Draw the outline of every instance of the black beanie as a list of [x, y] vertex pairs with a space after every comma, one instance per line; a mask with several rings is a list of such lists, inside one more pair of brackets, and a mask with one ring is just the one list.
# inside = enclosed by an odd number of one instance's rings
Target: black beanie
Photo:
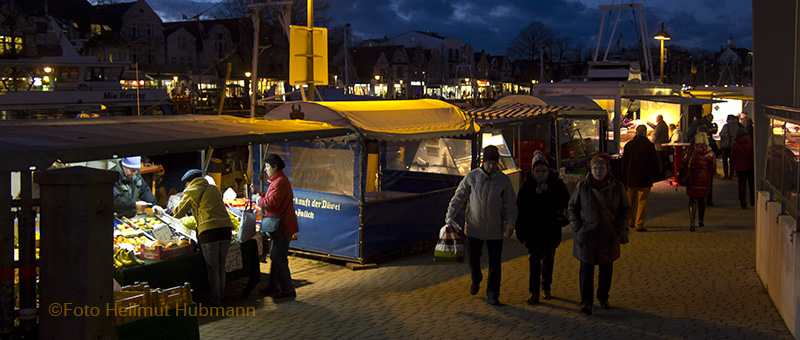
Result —
[[483, 161], [495, 161], [499, 162], [500, 158], [500, 155], [497, 147], [493, 145], [489, 145], [483, 149]]
[[181, 179], [182, 182], [186, 183], [190, 182], [194, 179], [202, 176], [202, 171], [197, 169], [191, 169], [186, 172]]

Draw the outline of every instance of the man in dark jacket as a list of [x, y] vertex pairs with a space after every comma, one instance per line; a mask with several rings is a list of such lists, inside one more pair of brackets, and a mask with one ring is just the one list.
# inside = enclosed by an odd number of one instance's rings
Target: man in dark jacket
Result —
[[[661, 145], [670, 142], [669, 129], [666, 123], [663, 119], [663, 115], [659, 115], [655, 118], [657, 123], [655, 126], [652, 138], [652, 142], [658, 155], [661, 168], [662, 171], [668, 168], [669, 158], [671, 151], [668, 146], [667, 148]], [[662, 179], [661, 173], [659, 173], [658, 179]]]
[[141, 167], [141, 156], [133, 156], [122, 159], [112, 170], [119, 173], [119, 178], [113, 187], [114, 203], [114, 211], [119, 216], [124, 216], [130, 218], [136, 215], [137, 209], [142, 210], [146, 207], [145, 203], [152, 205], [156, 203], [156, 199], [147, 183], [142, 177], [139, 171]]
[[660, 173], [660, 167], [658, 157], [654, 145], [646, 137], [647, 129], [645, 125], [640, 125], [636, 127], [636, 136], [629, 142], [624, 147], [622, 172], [623, 178], [627, 186], [627, 193], [631, 208], [631, 213], [629, 219], [629, 225], [631, 228], [635, 227], [637, 231], [641, 232], [645, 231], [644, 222], [647, 210], [647, 202], [654, 180], [657, 179]]

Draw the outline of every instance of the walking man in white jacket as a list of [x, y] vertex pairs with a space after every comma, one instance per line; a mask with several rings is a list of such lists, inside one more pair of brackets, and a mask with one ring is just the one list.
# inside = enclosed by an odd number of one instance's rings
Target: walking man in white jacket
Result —
[[466, 215], [465, 231], [467, 238], [467, 257], [471, 273], [472, 282], [470, 288], [470, 294], [477, 295], [482, 277], [480, 262], [484, 242], [486, 243], [489, 257], [489, 269], [486, 293], [488, 303], [492, 305], [501, 305], [499, 297], [501, 274], [501, 260], [503, 237], [510, 237], [514, 230], [517, 215], [516, 200], [511, 180], [499, 170], [499, 162], [500, 156], [497, 147], [491, 145], [484, 148], [482, 166], [471, 171], [462, 180], [449, 204], [446, 216], [446, 223], [457, 230], [461, 230], [454, 218], [468, 200], [469, 204]]

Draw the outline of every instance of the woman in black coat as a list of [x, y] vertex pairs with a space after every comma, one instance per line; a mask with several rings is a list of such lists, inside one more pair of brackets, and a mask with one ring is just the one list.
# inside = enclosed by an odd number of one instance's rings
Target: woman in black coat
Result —
[[540, 280], [544, 299], [552, 299], [551, 290], [555, 251], [561, 241], [561, 229], [567, 221], [564, 214], [569, 198], [566, 186], [555, 171], [551, 170], [544, 155], [537, 151], [533, 159], [531, 172], [526, 173], [526, 177], [519, 191], [517, 202], [518, 215], [516, 223], [516, 234], [519, 241], [525, 245], [529, 252], [530, 269], [529, 286], [530, 298], [525, 301], [529, 304], [539, 304]]

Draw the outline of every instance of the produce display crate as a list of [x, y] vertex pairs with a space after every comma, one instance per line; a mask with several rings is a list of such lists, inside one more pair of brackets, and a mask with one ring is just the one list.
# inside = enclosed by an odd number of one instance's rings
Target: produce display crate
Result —
[[184, 285], [172, 288], [155, 290], [152, 295], [154, 308], [171, 308], [177, 306], [192, 305], [191, 285], [187, 281]]
[[153, 297], [153, 291], [147, 283], [140, 282], [136, 282], [134, 285], [130, 285], [121, 287], [121, 292], [138, 292], [144, 294], [145, 298], [149, 305], [147, 306], [156, 307], [155, 300]]
[[[149, 295], [149, 290], [147, 295], [141, 291], [116, 291], [114, 294], [115, 303], [114, 308], [119, 312], [114, 313], [114, 325], [117, 326], [122, 325], [139, 320], [144, 318], [144, 309], [151, 307], [151, 303], [148, 299]], [[135, 310], [139, 308], [139, 312]]]
[[177, 247], [167, 248], [163, 246], [159, 245], [154, 248], [148, 248], [143, 245], [140, 246], [140, 253], [139, 257], [149, 260], [162, 260], [181, 255], [190, 254], [195, 251], [194, 245], [192, 242], [188, 245]]

